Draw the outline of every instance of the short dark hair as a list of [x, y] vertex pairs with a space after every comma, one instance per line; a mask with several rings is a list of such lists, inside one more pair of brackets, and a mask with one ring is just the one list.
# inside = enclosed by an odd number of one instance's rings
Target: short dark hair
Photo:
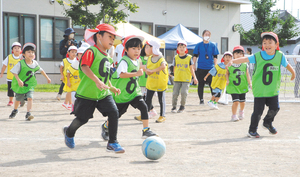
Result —
[[144, 56], [142, 57], [146, 56], [145, 48], [147, 44], [145, 44], [141, 51], [141, 52], [140, 56]]
[[34, 47], [30, 46], [26, 46], [22, 51], [22, 52], [24, 55], [26, 51], [34, 51], [35, 53]]
[[202, 37], [205, 33], [205, 32], [209, 32], [210, 34], [212, 33], [208, 30], [204, 30], [202, 33]]
[[263, 35], [262, 42], [264, 39], [269, 40], [274, 40], [276, 44], [278, 42], [273, 36], [269, 35], [265, 35], [264, 37]]
[[100, 31], [96, 33], [95, 33], [93, 37], [95, 44], [97, 44], [97, 39], [96, 35], [99, 34], [103, 36], [106, 31]]
[[134, 39], [130, 39], [130, 40], [126, 42], [125, 47], [126, 51], [127, 50], [129, 49], [127, 48], [138, 47], [142, 48], [143, 46], [142, 41], [141, 40], [137, 38], [132, 38]]
[[177, 47], [180, 46], [187, 46], [185, 44], [181, 43], [180, 42], [177, 46]]
[[247, 48], [247, 52], [248, 50], [251, 54], [252, 53], [252, 49], [251, 48]]
[[238, 53], [242, 53], [244, 56], [244, 51], [242, 50], [237, 50], [233, 51], [233, 54]]

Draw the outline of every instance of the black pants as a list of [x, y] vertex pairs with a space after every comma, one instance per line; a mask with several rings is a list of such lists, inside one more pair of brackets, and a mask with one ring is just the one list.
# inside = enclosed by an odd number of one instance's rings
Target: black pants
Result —
[[121, 117], [127, 110], [129, 105], [130, 105], [136, 109], [140, 110], [141, 114], [141, 119], [143, 120], [147, 120], [149, 119], [148, 114], [148, 108], [143, 98], [141, 97], [143, 96], [138, 96], [136, 97], [131, 101], [127, 103], [116, 103], [119, 113], [119, 117]]
[[[161, 92], [156, 92], [158, 93], [158, 97], [160, 106], [160, 116], [165, 116], [166, 105], [165, 98], [165, 91]], [[152, 103], [152, 99], [154, 95], [155, 91], [147, 90], [146, 98], [146, 102], [148, 109], [148, 113], [151, 109], [150, 110]]]
[[204, 78], [210, 70], [206, 70], [197, 68], [196, 75], [196, 76], [198, 80], [198, 96], [200, 100], [203, 100], [203, 96], [204, 88], [205, 83], [207, 83], [209, 86], [212, 94], [211, 81], [212, 83], [212, 75], [209, 75], [206, 80], [205, 82], [204, 80]]
[[256, 132], [258, 125], [265, 107], [265, 105], [269, 107], [269, 109], [266, 116], [265, 115], [264, 122], [266, 124], [272, 124], [272, 123], [274, 120], [274, 118], [280, 109], [278, 100], [278, 96], [273, 96], [275, 97], [270, 97], [254, 98], [254, 110], [251, 117], [251, 123], [249, 129], [249, 131], [254, 132]]
[[7, 95], [9, 97], [14, 97], [14, 92], [11, 88], [11, 85], [12, 81], [7, 81], [8, 88]]
[[300, 62], [298, 62], [297, 61], [295, 70], [296, 74], [295, 83], [294, 90], [294, 94], [296, 97], [300, 95], [298, 95], [300, 80]]
[[64, 86], [65, 85], [64, 82], [62, 82], [59, 89], [59, 93], [58, 94], [62, 95]]

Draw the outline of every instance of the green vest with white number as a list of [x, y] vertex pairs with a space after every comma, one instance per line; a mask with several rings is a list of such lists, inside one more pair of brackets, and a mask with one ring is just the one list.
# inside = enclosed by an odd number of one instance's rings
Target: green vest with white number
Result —
[[233, 65], [228, 68], [229, 76], [229, 83], [226, 88], [226, 92], [229, 94], [240, 94], [247, 93], [248, 91], [247, 72], [247, 65], [246, 63], [242, 63], [242, 64], [236, 67], [234, 66]]
[[252, 82], [253, 92], [254, 97], [271, 97], [275, 96], [279, 94], [280, 85], [281, 81], [281, 71], [280, 69], [282, 57], [283, 56], [282, 52], [278, 51], [277, 51], [272, 59], [268, 60], [263, 59], [260, 52], [258, 52], [254, 54], [256, 62], [255, 67], [254, 73], [252, 78]]
[[28, 92], [29, 91], [33, 91], [35, 86], [37, 85], [37, 81], [35, 75], [35, 74], [40, 68], [40, 66], [38, 64], [35, 68], [31, 68], [26, 64], [25, 59], [21, 60], [20, 61], [21, 69], [19, 74], [18, 75], [18, 76], [23, 83], [23, 87], [20, 87], [16, 78], [14, 77], [12, 81], [12, 85], [11, 87], [14, 92], [20, 94], [24, 94]]
[[[116, 71], [112, 76], [112, 81], [111, 79], [112, 85], [121, 90], [121, 91], [120, 95], [114, 95], [113, 93], [113, 97], [116, 103], [126, 103], [132, 101], [135, 97], [140, 96], [142, 95], [140, 86], [139, 85], [137, 79], [138, 81], [138, 77], [122, 78], [118, 77], [118, 73]], [[119, 63], [121, 63], [121, 61], [125, 61], [126, 62], [128, 66], [127, 73], [136, 72], [139, 70], [139, 62], [137, 62], [137, 66], [133, 64], [132, 60], [126, 56], [123, 56]]]
[[[76, 97], [82, 98], [95, 101], [104, 99], [106, 97], [112, 93], [108, 90], [110, 89], [104, 90], [105, 89], [100, 90], [96, 85], [96, 83], [85, 74], [82, 70], [81, 66], [81, 62], [80, 61], [79, 68], [79, 75], [81, 79], [81, 81], [77, 89], [76, 93]], [[112, 59], [109, 56], [105, 55], [99, 51], [96, 47], [93, 46], [88, 49], [92, 49], [94, 56], [94, 60], [90, 68], [93, 73], [103, 82], [107, 85], [108, 85], [110, 78], [110, 67], [112, 63]]]

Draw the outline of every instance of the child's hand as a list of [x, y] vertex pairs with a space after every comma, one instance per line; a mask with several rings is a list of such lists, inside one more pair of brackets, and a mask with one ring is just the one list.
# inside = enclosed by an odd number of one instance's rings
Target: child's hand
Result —
[[60, 80], [63, 82], [64, 82], [64, 75], [63, 77], [62, 75]]
[[233, 63], [232, 59], [231, 62], [230, 60], [226, 66], [225, 67], [227, 71], [229, 66], [230, 67]]
[[137, 76], [142, 76], [143, 74], [143, 70], [141, 69], [136, 72]]
[[150, 70], [150, 69], [146, 69], [145, 71], [147, 75], [150, 75], [154, 73]]
[[204, 81], [206, 81], [207, 77], [206, 75], [204, 78]]
[[4, 77], [3, 76], [2, 72], [0, 75], [0, 78]]
[[105, 83], [99, 80], [100, 81], [96, 83], [97, 88], [102, 91], [103, 90], [105, 90], [109, 88], [109, 86], [105, 85]]
[[51, 83], [51, 79], [49, 78], [47, 78], [47, 82], [50, 83]]
[[295, 74], [292, 74], [291, 79], [292, 80], [296, 79], [295, 78]]
[[249, 87], [252, 91], [252, 84], [249, 84]]
[[116, 95], [120, 95], [121, 91], [121, 90], [116, 88], [116, 87], [113, 86], [108, 89]]
[[18, 80], [18, 85], [21, 87], [25, 86], [24, 85], [24, 83], [20, 80]]
[[229, 83], [229, 82], [228, 80], [226, 83], [227, 87]]
[[69, 81], [67, 84], [68, 87], [71, 87], [71, 83]]
[[192, 79], [194, 80], [194, 84], [197, 85], [198, 83], [198, 82], [197, 78]]

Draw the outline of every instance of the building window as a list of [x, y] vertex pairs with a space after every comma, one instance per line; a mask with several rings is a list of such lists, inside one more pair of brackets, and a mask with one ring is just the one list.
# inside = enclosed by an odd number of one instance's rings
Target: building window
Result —
[[40, 49], [39, 47], [40, 53], [40, 60], [45, 61], [60, 61], [64, 57], [60, 54], [59, 45], [60, 41], [63, 40], [63, 37], [65, 29], [68, 28], [69, 24], [69, 19], [65, 18], [51, 17], [47, 17], [41, 16], [40, 19]]
[[83, 41], [84, 37], [85, 28], [83, 26], [77, 25], [73, 25], [73, 28], [76, 33], [75, 34], [75, 41], [76, 39], [78, 43], [81, 41]]
[[156, 25], [156, 32], [155, 36], [157, 37], [165, 33], [174, 27], [175, 26], [170, 26], [160, 25]]
[[130, 25], [131, 24], [134, 26], [147, 33], [153, 35], [153, 29], [152, 31], [153, 27], [153, 23], [141, 22], [136, 22], [130, 21]]
[[221, 37], [221, 54], [224, 54], [227, 50], [228, 52], [228, 37]]
[[34, 15], [25, 14], [9, 13], [4, 12], [3, 15], [4, 20], [3, 31], [3, 57], [5, 57], [10, 54], [11, 54], [11, 46], [13, 42], [19, 42], [22, 44], [29, 42], [35, 43], [36, 45], [36, 35], [35, 37], [36, 31], [36, 16]]

